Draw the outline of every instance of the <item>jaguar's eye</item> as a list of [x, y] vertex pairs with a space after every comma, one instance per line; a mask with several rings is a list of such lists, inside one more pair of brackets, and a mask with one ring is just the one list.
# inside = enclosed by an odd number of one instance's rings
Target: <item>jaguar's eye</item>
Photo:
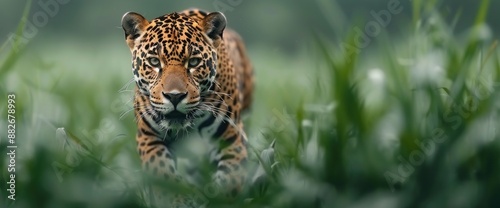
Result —
[[190, 68], [195, 67], [199, 65], [201, 61], [201, 58], [190, 58], [188, 61], [188, 67]]
[[149, 64], [153, 67], [160, 67], [160, 60], [158, 58], [154, 57], [152, 57], [148, 58], [148, 60]]

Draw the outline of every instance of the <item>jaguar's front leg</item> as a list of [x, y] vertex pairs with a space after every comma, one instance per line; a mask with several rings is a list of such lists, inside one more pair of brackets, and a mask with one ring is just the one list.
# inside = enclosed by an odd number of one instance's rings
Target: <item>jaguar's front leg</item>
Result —
[[246, 173], [245, 168], [245, 164], [247, 160], [247, 145], [245, 133], [242, 130], [242, 123], [236, 126], [229, 126], [225, 133], [222, 135], [222, 139], [219, 144], [215, 157], [215, 162], [217, 166], [217, 170], [214, 176], [215, 183], [222, 188], [222, 192], [226, 194], [226, 196], [233, 197], [241, 191], [245, 182]]
[[138, 144], [138, 151], [140, 155], [143, 170], [148, 174], [152, 176], [154, 180], [151, 186], [152, 195], [152, 204], [159, 207], [169, 204], [171, 205], [168, 207], [198, 207], [194, 196], [187, 196], [176, 193], [178, 191], [170, 189], [173, 193], [165, 193], [166, 188], [154, 182], [155, 181], [166, 181], [171, 184], [176, 184], [185, 187], [191, 187], [177, 171], [175, 156], [166, 143], [159, 137], [155, 131], [143, 123], [148, 121], [138, 120], [138, 130], [136, 139]]

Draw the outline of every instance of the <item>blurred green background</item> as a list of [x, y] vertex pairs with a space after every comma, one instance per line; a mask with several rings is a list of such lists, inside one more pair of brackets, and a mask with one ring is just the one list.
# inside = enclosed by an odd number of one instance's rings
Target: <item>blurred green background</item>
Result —
[[[500, 202], [497, 198], [500, 192], [500, 96], [498, 92], [500, 80], [500, 64], [497, 45], [500, 29], [495, 8], [500, 8], [500, 1], [434, 0], [356, 0], [270, 1], [258, 0], [162, 1], [146, 1], [6, 0], [0, 2], [0, 116], [1, 169], [0, 207], [147, 207], [148, 193], [144, 185], [134, 141], [135, 129], [131, 103], [133, 87], [129, 53], [120, 24], [121, 16], [128, 11], [135, 11], [150, 19], [168, 13], [192, 7], [225, 12], [230, 27], [242, 34], [254, 65], [256, 78], [255, 101], [244, 121], [251, 146], [251, 160], [250, 175], [259, 179], [249, 181], [249, 190], [236, 200], [209, 198], [212, 207], [493, 207]], [[18, 147], [16, 157], [16, 202], [7, 199], [7, 139], [7, 96], [10, 92], [16, 95], [16, 139]], [[401, 13], [392, 15], [386, 27], [381, 27], [378, 34], [362, 41], [358, 32], [375, 19], [371, 13], [388, 10], [390, 2], [400, 2]], [[199, 144], [191, 140], [183, 154], [196, 154]], [[48, 1], [59, 3], [49, 11], [44, 8]], [[45, 23], [33, 27], [37, 20]], [[274, 140], [274, 148], [269, 147]]]

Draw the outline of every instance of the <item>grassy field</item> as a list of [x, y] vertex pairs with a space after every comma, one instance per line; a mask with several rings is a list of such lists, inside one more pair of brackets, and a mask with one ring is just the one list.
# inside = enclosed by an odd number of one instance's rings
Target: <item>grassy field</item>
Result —
[[[301, 52], [291, 55], [267, 46], [248, 46], [256, 71], [256, 91], [252, 111], [244, 118], [252, 152], [250, 175], [248, 190], [235, 200], [221, 199], [212, 191], [201, 190], [212, 207], [494, 207], [499, 203], [500, 181], [500, 60], [496, 40], [484, 34], [483, 21], [489, 1], [482, 1], [483, 6], [476, 16], [476, 24], [463, 36], [453, 32], [453, 22], [426, 8], [431, 6], [415, 4], [414, 22], [396, 40], [380, 34], [369, 49], [356, 48], [358, 39], [354, 31], [340, 43], [318, 34], [315, 39], [305, 40]], [[62, 37], [19, 50], [12, 50], [7, 43], [0, 50], [0, 102], [1, 156], [0, 207], [147, 207], [149, 200], [135, 147], [135, 129], [131, 103], [133, 87], [128, 48], [120, 38], [90, 44], [67, 37]], [[7, 130], [8, 94], [15, 94], [16, 156], [15, 201], [9, 200], [8, 147]], [[197, 151], [195, 143], [186, 150], [188, 154]]]

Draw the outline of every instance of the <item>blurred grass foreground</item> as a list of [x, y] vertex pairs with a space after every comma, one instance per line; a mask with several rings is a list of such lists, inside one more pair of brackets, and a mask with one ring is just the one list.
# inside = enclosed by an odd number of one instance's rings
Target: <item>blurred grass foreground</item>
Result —
[[[378, 36], [377, 49], [365, 50], [360, 46], [361, 36], [356, 28], [339, 43], [317, 34], [315, 39], [309, 41], [303, 52], [294, 57], [266, 56], [265, 49], [254, 49], [250, 51], [256, 69], [257, 85], [254, 105], [246, 120], [252, 155], [248, 190], [237, 199], [219, 199], [209, 191], [202, 191], [210, 207], [497, 207], [500, 201], [500, 58], [497, 47], [498, 42], [483, 32], [489, 27], [484, 22], [489, 1], [483, 0], [474, 24], [466, 35], [458, 37], [453, 30], [453, 21], [448, 21], [432, 8], [433, 1], [413, 1], [414, 20], [408, 30], [396, 39]], [[135, 128], [131, 108], [132, 89], [131, 74], [120, 66], [128, 65], [129, 58], [115, 55], [115, 51], [128, 50], [124, 47], [88, 46], [84, 43], [75, 43], [81, 50], [75, 51], [71, 47], [57, 46], [66, 55], [55, 63], [52, 54], [32, 54], [22, 44], [2, 46], [0, 63], [1, 159], [0, 207], [149, 207], [149, 193], [140, 170], [134, 139]], [[7, 148], [7, 96], [10, 92], [15, 94], [17, 152], [16, 167], [15, 200], [10, 200]], [[98, 75], [88, 76], [87, 71], [97, 69]], [[22, 23], [16, 33], [21, 34], [24, 27]], [[274, 71], [270, 68], [287, 69]]]

